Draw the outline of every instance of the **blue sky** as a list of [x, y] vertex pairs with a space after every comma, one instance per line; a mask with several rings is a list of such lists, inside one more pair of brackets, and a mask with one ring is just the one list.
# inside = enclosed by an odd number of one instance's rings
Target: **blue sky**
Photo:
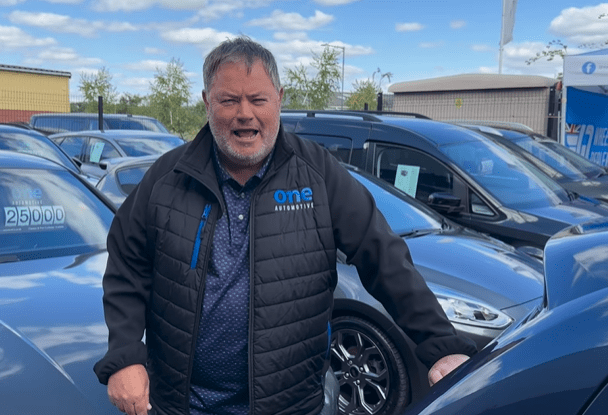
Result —
[[[312, 52], [320, 53], [325, 42], [345, 48], [345, 91], [352, 90], [353, 81], [380, 77], [374, 72], [392, 73], [391, 81], [384, 77], [381, 85], [384, 90], [392, 83], [469, 73], [498, 73], [502, 6], [502, 0], [309, 0], [0, 0], [0, 63], [72, 72], [70, 95], [77, 95], [81, 73], [96, 73], [102, 66], [108, 69], [118, 91], [146, 95], [157, 68], [162, 68], [173, 58], [179, 59], [192, 82], [193, 99], [198, 99], [203, 86], [201, 72], [204, 56], [217, 43], [231, 36], [246, 34], [269, 48], [278, 60], [281, 77], [285, 70], [301, 63], [308, 65], [312, 60]], [[582, 44], [608, 40], [608, 18], [598, 19], [599, 14], [608, 13], [608, 4], [583, 0], [518, 0], [512, 41], [504, 47], [502, 70], [503, 74], [523, 74], [555, 77], [561, 70], [562, 62], [559, 58], [551, 62], [543, 60], [528, 66], [525, 62], [554, 38], [563, 41], [572, 55], [590, 50], [576, 48]]]

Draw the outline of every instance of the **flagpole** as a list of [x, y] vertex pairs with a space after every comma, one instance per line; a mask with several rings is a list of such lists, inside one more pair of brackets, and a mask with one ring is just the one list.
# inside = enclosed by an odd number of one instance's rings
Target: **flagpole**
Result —
[[502, 74], [503, 51], [504, 46], [503, 43], [505, 24], [504, 20], [505, 16], [505, 0], [503, 0], [502, 3], [501, 25], [500, 39], [499, 48], [499, 69], [498, 74]]

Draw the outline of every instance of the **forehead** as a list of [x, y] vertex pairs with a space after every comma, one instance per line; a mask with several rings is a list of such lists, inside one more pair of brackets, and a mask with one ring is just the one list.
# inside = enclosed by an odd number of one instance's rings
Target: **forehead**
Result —
[[225, 62], [220, 65], [213, 80], [211, 90], [215, 93], [242, 90], [258, 90], [262, 91], [268, 89], [276, 90], [271, 79], [260, 60], [256, 60], [249, 69], [244, 61]]

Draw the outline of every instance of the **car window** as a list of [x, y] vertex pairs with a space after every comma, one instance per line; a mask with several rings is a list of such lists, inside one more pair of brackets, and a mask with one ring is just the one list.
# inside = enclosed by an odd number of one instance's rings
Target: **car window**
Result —
[[550, 166], [563, 175], [573, 180], [583, 180], [587, 177], [574, 166], [564, 157], [538, 142], [527, 136], [522, 138], [514, 140], [516, 144], [533, 155], [538, 159]]
[[131, 156], [136, 157], [148, 155], [162, 154], [180, 145], [184, 144], [183, 140], [177, 136], [173, 137], [169, 136], [164, 136], [160, 137], [150, 138], [146, 137], [128, 138], [122, 137], [116, 140], [127, 156]]
[[442, 228], [442, 218], [436, 213], [425, 207], [420, 208], [416, 206], [419, 202], [412, 201], [407, 195], [391, 186], [383, 186], [383, 182], [376, 182], [362, 174], [350, 171], [351, 174], [368, 189], [373, 196], [379, 209], [384, 215], [392, 230], [397, 234], [402, 236], [415, 231], [427, 230], [437, 230]]
[[440, 150], [479, 184], [506, 206], [516, 208], [555, 206], [569, 200], [567, 192], [558, 184], [524, 159], [489, 141], [478, 140], [441, 146]]
[[390, 183], [419, 200], [426, 203], [430, 194], [437, 192], [455, 194], [454, 183], [454, 174], [443, 164], [428, 155], [412, 149], [397, 147], [387, 147], [379, 145], [377, 155], [375, 172], [378, 177]]
[[303, 134], [299, 134], [302, 138], [309, 139], [316, 142], [327, 149], [335, 157], [342, 162], [346, 163], [350, 163], [351, 157], [352, 142], [349, 138], [332, 136], [314, 135], [301, 133]]
[[105, 140], [93, 137], [91, 137], [88, 144], [87, 153], [87, 161], [90, 163], [98, 163], [102, 160], [113, 158], [121, 157], [120, 153], [112, 144]]
[[82, 183], [67, 171], [57, 171], [14, 169], [0, 170], [0, 262], [8, 262], [64, 255], [75, 255], [105, 248], [105, 239], [114, 213]]
[[8, 133], [3, 132], [0, 136], [0, 149], [13, 151], [30, 154], [45, 158], [60, 164], [78, 174], [79, 171], [73, 161], [56, 145], [45, 136], [37, 136], [20, 132]]
[[150, 166], [146, 165], [147, 166], [142, 166], [125, 168], [118, 170], [116, 174], [117, 180], [120, 188], [126, 195], [130, 194], [133, 189], [140, 183]]
[[81, 136], [69, 136], [71, 137], [66, 137], [61, 141], [59, 145], [63, 151], [71, 157], [81, 158], [82, 150], [86, 138]]
[[551, 148], [555, 152], [563, 156], [580, 171], [584, 173], [589, 178], [595, 178], [605, 173], [602, 167], [581, 156], [577, 153], [567, 148], [560, 143], [552, 141], [544, 140], [539, 142], [545, 146]]

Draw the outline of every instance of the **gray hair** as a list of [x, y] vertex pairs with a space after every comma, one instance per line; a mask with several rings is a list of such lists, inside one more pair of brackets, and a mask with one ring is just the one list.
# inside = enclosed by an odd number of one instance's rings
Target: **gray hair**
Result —
[[215, 77], [221, 65], [230, 62], [234, 63], [239, 62], [245, 63], [249, 74], [254, 63], [259, 59], [278, 93], [280, 89], [280, 80], [276, 62], [274, 57], [271, 52], [258, 43], [243, 35], [235, 38], [226, 40], [213, 49], [206, 57], [203, 66], [203, 78], [205, 91], [209, 92]]

